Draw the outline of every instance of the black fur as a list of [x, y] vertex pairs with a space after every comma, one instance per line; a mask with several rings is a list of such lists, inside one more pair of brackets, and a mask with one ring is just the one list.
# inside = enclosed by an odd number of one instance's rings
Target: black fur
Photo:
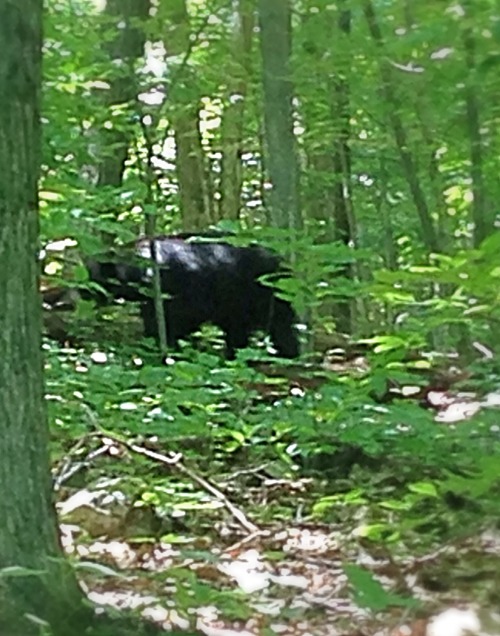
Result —
[[286, 276], [278, 256], [269, 250], [258, 246], [239, 247], [218, 240], [209, 242], [189, 242], [187, 234], [180, 237], [158, 237], [154, 239], [140, 239], [123, 254], [108, 258], [91, 259], [87, 264], [90, 280], [100, 285], [111, 297], [140, 302], [145, 336], [158, 338], [157, 324], [152, 293], [152, 247], [159, 265], [162, 292], [168, 296], [164, 302], [168, 346], [175, 348], [179, 340], [193, 334], [203, 323], [210, 322], [220, 327], [224, 332], [228, 357], [233, 357], [237, 349], [247, 346], [251, 334], [259, 328], [269, 333], [280, 356], [292, 358], [299, 355], [299, 345], [295, 329], [296, 315], [290, 303], [277, 297], [270, 287], [258, 281], [263, 275]]

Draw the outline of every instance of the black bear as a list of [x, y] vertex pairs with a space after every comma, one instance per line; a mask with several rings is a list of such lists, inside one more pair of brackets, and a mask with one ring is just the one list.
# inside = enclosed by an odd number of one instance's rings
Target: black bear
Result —
[[90, 281], [98, 283], [111, 297], [140, 302], [145, 336], [159, 338], [152, 291], [153, 269], [150, 264], [154, 257], [159, 266], [162, 293], [166, 295], [164, 306], [168, 346], [175, 348], [179, 340], [192, 334], [204, 323], [209, 322], [221, 328], [224, 334], [229, 358], [235, 357], [235, 350], [247, 346], [252, 332], [261, 329], [269, 333], [279, 355], [290, 358], [299, 356], [299, 344], [295, 329], [296, 315], [290, 303], [277, 297], [272, 289], [258, 280], [263, 276], [286, 276], [279, 257], [268, 249], [254, 245], [246, 247], [234, 246], [219, 239], [208, 242], [189, 242], [197, 237], [190, 235], [138, 239], [125, 256], [91, 259], [87, 263]]

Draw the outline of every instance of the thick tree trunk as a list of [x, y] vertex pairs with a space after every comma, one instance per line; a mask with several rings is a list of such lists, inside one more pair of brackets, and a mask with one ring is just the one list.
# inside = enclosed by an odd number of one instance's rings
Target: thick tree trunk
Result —
[[65, 563], [59, 542], [56, 517], [53, 505], [48, 452], [48, 427], [43, 393], [41, 345], [41, 305], [38, 288], [38, 249], [37, 184], [40, 160], [40, 130], [41, 36], [42, 0], [18, 0], [0, 3], [0, 190], [0, 295], [2, 308], [0, 315], [1, 350], [0, 373], [0, 569], [14, 565], [38, 571], [34, 574], [1, 579], [7, 584], [1, 591], [4, 596], [0, 601], [0, 634], [16, 633], [16, 619], [21, 629], [25, 611], [38, 616], [52, 623], [54, 633], [74, 634], [69, 623], [80, 605], [81, 595], [75, 579]]

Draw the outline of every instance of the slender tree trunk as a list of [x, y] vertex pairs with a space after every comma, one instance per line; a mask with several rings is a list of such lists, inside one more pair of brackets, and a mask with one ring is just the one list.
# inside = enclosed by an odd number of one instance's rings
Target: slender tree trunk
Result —
[[145, 232], [150, 241], [150, 247], [153, 275], [153, 297], [155, 310], [156, 324], [161, 355], [166, 356], [168, 352], [167, 341], [168, 341], [167, 324], [165, 313], [165, 307], [161, 285], [161, 271], [158, 257], [156, 252], [157, 220], [156, 210], [157, 210], [154, 186], [155, 181], [154, 177], [153, 156], [153, 141], [149, 134], [148, 128], [143, 122], [143, 132], [147, 153], [144, 177], [146, 188], [145, 204], [146, 204]]
[[[414, 106], [417, 120], [419, 123], [425, 150], [422, 154], [428, 157], [428, 178], [433, 199], [432, 206], [437, 216], [436, 232], [437, 236], [437, 241], [441, 251], [449, 251], [452, 246], [453, 229], [451, 225], [444, 194], [445, 186], [440, 169], [437, 151], [441, 141], [440, 136], [433, 125], [432, 114], [424, 99], [427, 94], [425, 90], [414, 90]], [[410, 34], [415, 22], [413, 14], [414, 5], [411, 0], [404, 0], [404, 16], [406, 28]]]
[[264, 120], [267, 155], [267, 162], [272, 189], [269, 199], [271, 204], [271, 217], [274, 225], [296, 231], [303, 225], [299, 205], [299, 174], [293, 123], [293, 91], [290, 68], [291, 44], [291, 13], [289, 0], [259, 0], [260, 39], [263, 68]]
[[72, 572], [66, 563], [59, 543], [56, 517], [53, 505], [48, 450], [49, 433], [43, 392], [41, 346], [41, 302], [39, 293], [37, 188], [40, 160], [40, 113], [42, 0], [18, 0], [0, 3], [0, 192], [0, 295], [2, 306], [0, 314], [0, 332], [2, 340], [0, 370], [0, 569], [16, 566], [37, 571], [31, 574], [3, 578], [0, 603], [0, 633], [5, 634], [15, 633], [17, 626], [29, 633], [24, 613], [31, 613], [49, 622], [55, 634], [77, 634], [82, 624], [74, 625], [81, 608], [81, 594]]
[[[176, 146], [176, 167], [183, 227], [184, 231], [197, 231], [207, 227], [210, 221], [210, 208], [208, 198], [208, 188], [205, 171], [205, 160], [200, 129], [200, 96], [195, 77], [185, 64], [181, 76], [178, 76], [171, 89], [171, 118]], [[164, 44], [168, 58], [186, 55], [189, 51], [191, 30], [186, 0], [161, 0], [159, 8], [161, 18], [165, 23]]]
[[247, 87], [251, 66], [251, 55], [254, 23], [253, 0], [238, 0], [237, 15], [233, 46], [234, 58], [231, 75], [228, 81], [229, 87], [222, 119], [222, 152], [220, 192], [221, 196], [219, 217], [225, 219], [237, 219], [240, 211], [240, 202], [242, 183], [241, 156], [242, 152], [242, 140]]
[[483, 162], [483, 154], [479, 108], [476, 79], [475, 43], [472, 29], [468, 28], [464, 31], [463, 38], [465, 53], [465, 59], [468, 73], [465, 89], [466, 119], [469, 138], [473, 200], [472, 207], [472, 216], [474, 223], [474, 245], [478, 246], [493, 231], [494, 219], [488, 215], [487, 211]]
[[[345, 245], [355, 245], [357, 239], [352, 204], [351, 179], [351, 157], [349, 144], [350, 134], [350, 103], [349, 86], [346, 78], [340, 72], [334, 86], [334, 105], [336, 117], [340, 120], [334, 146], [334, 170], [336, 175], [334, 199], [335, 239]], [[342, 300], [335, 304], [334, 312], [338, 330], [344, 333], [352, 333], [354, 306], [349, 300]], [[346, 36], [350, 36], [351, 13], [347, 8], [341, 8], [337, 26], [339, 31]], [[346, 264], [342, 273], [346, 278], [354, 279], [354, 267]]]
[[[418, 178], [413, 156], [410, 150], [406, 132], [400, 116], [400, 103], [395, 89], [390, 67], [383, 58], [380, 62], [380, 71], [382, 82], [382, 89], [387, 103], [390, 108], [389, 120], [391, 125], [404, 174], [420, 220], [422, 241], [430, 252], [439, 251], [437, 236], [424, 193]], [[371, 36], [379, 48], [383, 50], [384, 46], [382, 34], [376, 18], [375, 11], [371, 0], [365, 0], [363, 8]]]
[[110, 109], [108, 122], [112, 125], [99, 130], [100, 142], [100, 156], [98, 170], [98, 185], [117, 187], [121, 186], [132, 133], [126, 122], [123, 121], [123, 113], [117, 120], [113, 115], [112, 106], [134, 104], [137, 96], [134, 61], [144, 53], [145, 36], [144, 32], [137, 23], [138, 20], [144, 20], [149, 16], [150, 0], [107, 0], [103, 14], [108, 29], [108, 23], [116, 24], [116, 38], [104, 45], [110, 59], [120, 63], [120, 74], [110, 80], [110, 88], [104, 96], [106, 106]]
[[[316, 141], [310, 154], [310, 162], [315, 174], [319, 177], [314, 187], [314, 207], [309, 211], [313, 218], [322, 222], [320, 233], [314, 239], [319, 242], [340, 242], [347, 246], [356, 244], [356, 232], [354, 215], [352, 208], [351, 185], [350, 126], [350, 92], [347, 63], [341, 63], [345, 56], [338, 55], [339, 60], [330, 79], [322, 80], [322, 89], [326, 88], [326, 100], [328, 100], [331, 120], [329, 128]], [[354, 302], [343, 298], [332, 300], [331, 298], [321, 304], [318, 312], [320, 316], [319, 321], [323, 326], [328, 318], [334, 321], [336, 330], [345, 333], [352, 332]], [[339, 50], [349, 51], [349, 43], [351, 15], [347, 2], [340, 2], [338, 15], [329, 11], [323, 21], [323, 28], [331, 33]], [[311, 37], [305, 44], [305, 53], [308, 54], [310, 68], [316, 68], [321, 62], [322, 51], [317, 45], [316, 40]], [[311, 113], [306, 118], [306, 126], [312, 132], [316, 123], [316, 104], [304, 104], [304, 110]], [[335, 275], [351, 279], [355, 277], [355, 268], [347, 263]]]
[[[351, 159], [349, 143], [350, 135], [350, 108], [349, 87], [346, 77], [340, 73], [334, 84], [334, 109], [339, 123], [334, 155], [335, 172], [337, 176], [335, 202], [335, 231], [336, 239], [346, 244], [355, 240], [355, 230], [351, 207]], [[341, 9], [338, 21], [338, 30], [348, 37], [350, 33], [351, 12], [347, 9]]]
[[381, 219], [383, 238], [383, 256], [385, 265], [389, 270], [396, 271], [397, 267], [398, 252], [396, 242], [394, 237], [393, 222], [391, 216], [391, 211], [388, 207], [387, 202], [387, 184], [389, 180], [389, 173], [382, 152], [379, 161], [379, 166], [378, 173], [380, 176], [380, 183], [374, 203], [377, 214], [377, 218]]
[[182, 222], [184, 231], [198, 231], [206, 228], [210, 220], [208, 211], [207, 186], [205, 178], [204, 157], [201, 139], [198, 101], [193, 104], [175, 105], [178, 109], [173, 118], [173, 123], [175, 132], [176, 154], [176, 167], [181, 207]]

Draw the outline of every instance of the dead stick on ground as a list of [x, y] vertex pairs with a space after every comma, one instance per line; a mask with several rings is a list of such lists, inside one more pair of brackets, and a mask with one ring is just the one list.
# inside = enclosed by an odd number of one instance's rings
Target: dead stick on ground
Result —
[[148, 449], [138, 445], [115, 437], [107, 433], [102, 433], [103, 438], [107, 438], [118, 444], [125, 446], [130, 451], [147, 457], [152, 460], [168, 466], [173, 467], [179, 472], [195, 482], [221, 502], [246, 531], [253, 533], [258, 532], [259, 528], [247, 519], [244, 513], [238, 508], [218, 489], [205, 479], [186, 467], [181, 463], [182, 455], [178, 453], [172, 457]]
[[181, 464], [182, 454], [177, 454], [172, 457], [150, 450], [138, 445], [116, 437], [103, 430], [98, 424], [97, 418], [91, 409], [87, 405], [83, 404], [84, 409], [92, 427], [103, 440], [108, 439], [119, 445], [123, 445], [131, 451], [168, 466], [173, 467], [179, 472], [195, 482], [221, 502], [246, 531], [253, 533], [258, 532], [259, 528], [246, 518], [245, 514], [238, 508], [218, 489], [209, 482]]

